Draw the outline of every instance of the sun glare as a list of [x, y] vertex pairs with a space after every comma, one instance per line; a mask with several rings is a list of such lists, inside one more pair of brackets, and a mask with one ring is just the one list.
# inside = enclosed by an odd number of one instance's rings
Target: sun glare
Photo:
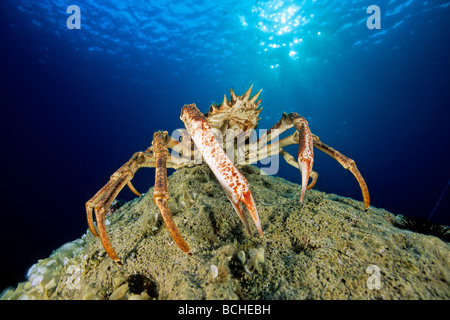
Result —
[[[252, 15], [247, 18], [240, 17], [242, 25], [247, 26], [252, 24], [260, 32], [259, 37], [259, 45], [264, 48], [260, 52], [271, 52], [285, 47], [288, 48], [287, 54], [291, 59], [296, 60], [300, 58], [303, 39], [304, 27], [314, 18], [314, 14], [307, 12], [303, 9], [306, 0], [301, 1], [289, 0], [284, 1], [280, 0], [272, 0], [261, 3], [259, 2], [253, 6], [251, 11]], [[274, 64], [269, 67], [273, 69], [279, 66]], [[281, 54], [286, 54], [285, 51], [280, 51]], [[316, 31], [318, 35], [322, 34]]]

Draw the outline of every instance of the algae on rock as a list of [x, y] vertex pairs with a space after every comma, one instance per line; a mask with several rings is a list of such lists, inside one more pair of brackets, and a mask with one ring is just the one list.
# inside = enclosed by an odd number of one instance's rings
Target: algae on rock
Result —
[[450, 299], [449, 244], [435, 237], [393, 227], [394, 216], [385, 210], [372, 207], [365, 213], [362, 202], [314, 190], [307, 191], [304, 205], [300, 204], [300, 186], [277, 177], [262, 175], [255, 166], [244, 166], [241, 170], [248, 180], [261, 220], [265, 237], [260, 239], [253, 225], [254, 238], [249, 236], [221, 187], [206, 165], [191, 168], [183, 168], [172, 174], [168, 180], [170, 194], [169, 205], [179, 230], [191, 248], [192, 256], [183, 253], [174, 243], [158, 215], [158, 210], [152, 199], [152, 188], [143, 196], [127, 203], [108, 217], [108, 235], [124, 266], [119, 266], [106, 255], [100, 241], [88, 231], [83, 237], [66, 246], [66, 256], [50, 256], [30, 268], [28, 281], [4, 292], [2, 299]]

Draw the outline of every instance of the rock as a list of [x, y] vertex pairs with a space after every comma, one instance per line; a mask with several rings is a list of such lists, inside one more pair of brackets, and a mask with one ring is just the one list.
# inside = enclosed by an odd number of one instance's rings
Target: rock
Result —
[[250, 225], [254, 236], [249, 236], [221, 187], [205, 165], [177, 170], [168, 180], [170, 195], [169, 206], [177, 209], [173, 214], [176, 225], [191, 249], [192, 256], [183, 253], [172, 240], [165, 226], [155, 216], [158, 210], [152, 199], [152, 188], [143, 197], [134, 199], [118, 209], [109, 218], [108, 233], [112, 244], [124, 265], [120, 267], [106, 255], [100, 241], [88, 231], [83, 237], [57, 251], [56, 256], [41, 260], [30, 269], [29, 280], [5, 291], [4, 299], [80, 299], [84, 298], [109, 299], [113, 298], [146, 299], [444, 299], [450, 299], [449, 244], [436, 237], [394, 227], [395, 215], [384, 210], [371, 207], [367, 213], [360, 201], [314, 190], [307, 191], [304, 205], [300, 204], [300, 186], [277, 177], [262, 175], [257, 167], [245, 166], [241, 170], [248, 180], [261, 220], [265, 237], [261, 239], [254, 225]]
[[124, 297], [124, 296], [127, 292], [129, 288], [128, 283], [125, 283], [118, 288], [110, 295], [109, 300], [118, 300]]

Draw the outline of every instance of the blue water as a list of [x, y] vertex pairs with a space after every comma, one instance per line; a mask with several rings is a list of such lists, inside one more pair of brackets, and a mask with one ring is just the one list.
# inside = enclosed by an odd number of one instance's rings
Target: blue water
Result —
[[[450, 192], [445, 189], [449, 181], [450, 57], [450, 1], [385, 1], [234, 1], [117, 1], [3, 0], [0, 5], [1, 60], [0, 135], [2, 180], [0, 196], [2, 207], [0, 250], [2, 256], [0, 289], [23, 280], [26, 269], [39, 258], [46, 257], [62, 243], [78, 238], [87, 228], [84, 205], [108, 180], [110, 175], [134, 153], [149, 147], [154, 131], [161, 129], [171, 132], [184, 124], [178, 119], [183, 104], [194, 103], [205, 112], [211, 102], [220, 102], [231, 87], [240, 95], [252, 84], [256, 90], [263, 88], [260, 128], [270, 128], [281, 116], [282, 112], [297, 112], [308, 120], [312, 131], [324, 142], [355, 160], [369, 187], [372, 205], [406, 216], [432, 217], [432, 221], [449, 225]], [[353, 175], [327, 156], [316, 150], [314, 168], [319, 174], [317, 189], [362, 200], [359, 187]], [[142, 193], [152, 186], [154, 170], [144, 168], [135, 175], [134, 184]], [[71, 3], [81, 8], [81, 29], [68, 30], [66, 9]], [[381, 8], [381, 29], [368, 29], [366, 8], [373, 3]], [[281, 161], [280, 176], [300, 184], [300, 172]], [[118, 198], [129, 200], [134, 195], [125, 189]], [[296, 152], [294, 145], [287, 151]]]

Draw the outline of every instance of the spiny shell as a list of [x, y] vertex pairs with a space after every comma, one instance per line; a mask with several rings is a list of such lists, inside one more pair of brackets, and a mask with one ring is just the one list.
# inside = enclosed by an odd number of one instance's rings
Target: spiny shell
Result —
[[232, 89], [230, 89], [231, 97], [228, 101], [225, 94], [222, 104], [219, 106], [212, 105], [209, 111], [205, 115], [205, 116], [212, 128], [219, 129], [223, 135], [226, 130], [247, 131], [256, 127], [259, 120], [258, 116], [262, 108], [259, 108], [261, 100], [257, 100], [262, 89], [251, 98], [250, 98], [252, 86], [241, 96], [237, 96]]

